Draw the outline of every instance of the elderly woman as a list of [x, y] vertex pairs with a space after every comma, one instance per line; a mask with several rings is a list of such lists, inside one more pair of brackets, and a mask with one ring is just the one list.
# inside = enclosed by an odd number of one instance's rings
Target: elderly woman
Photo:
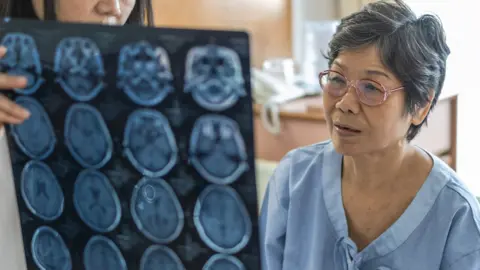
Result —
[[418, 133], [438, 99], [444, 82], [446, 61], [449, 51], [442, 25], [436, 17], [427, 14], [417, 18], [409, 7], [401, 1], [378, 1], [365, 6], [362, 10], [343, 19], [329, 45], [329, 70], [320, 73], [319, 80], [324, 92], [323, 102], [331, 140], [291, 151], [280, 163], [269, 183], [261, 215], [261, 226], [263, 269], [270, 270], [447, 270], [480, 270], [480, 208], [475, 198], [447, 165], [434, 155], [409, 143]]

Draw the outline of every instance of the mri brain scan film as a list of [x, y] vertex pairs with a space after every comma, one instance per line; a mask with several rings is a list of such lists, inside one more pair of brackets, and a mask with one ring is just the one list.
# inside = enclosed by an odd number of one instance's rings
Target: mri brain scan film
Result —
[[99, 49], [94, 41], [88, 38], [76, 37], [68, 37], [60, 41], [56, 49], [54, 67], [54, 71], [57, 75], [57, 81], [66, 93], [73, 99], [77, 101], [88, 101], [96, 97], [105, 85], [103, 81], [105, 73], [101, 56]]
[[138, 228], [146, 237], [155, 242], [160, 243], [168, 243], [176, 239], [183, 228], [184, 222], [184, 214], [181, 206], [172, 188], [163, 179], [155, 179], [143, 178], [135, 187], [131, 201], [131, 211], [134, 221]]
[[162, 101], [165, 97], [173, 91], [172, 81], [173, 77], [171, 72], [169, 59], [166, 50], [160, 47], [155, 47], [145, 41], [141, 41], [124, 46], [120, 52], [118, 72], [118, 87], [124, 90], [131, 100], [137, 104], [143, 106], [151, 106], [156, 105]]
[[252, 222], [242, 200], [235, 190], [228, 186], [212, 185], [203, 190], [198, 199], [194, 211], [194, 222], [200, 236], [207, 246], [219, 253], [232, 254], [238, 252], [246, 246], [251, 238], [252, 230]]
[[1, 41], [1, 45], [7, 48], [7, 52], [5, 56], [0, 59], [0, 72], [12, 75], [25, 76], [27, 79], [27, 87], [23, 89], [14, 89], [24, 95], [29, 95], [35, 93], [44, 82], [44, 78], [42, 76], [43, 69], [42, 67], [38, 50], [35, 40], [29, 35], [22, 33], [16, 32], [6, 34]]
[[110, 183], [108, 178], [101, 172], [93, 170], [85, 170], [80, 173], [76, 180], [73, 193], [74, 203], [75, 208], [80, 217], [91, 229], [101, 233], [112, 231], [119, 224], [121, 216], [121, 207], [119, 199], [114, 188]]
[[40, 161], [31, 161], [26, 164], [22, 172], [21, 179], [21, 195], [27, 206], [32, 213], [38, 217], [46, 221], [52, 221], [58, 218], [62, 214], [64, 207], [64, 195], [57, 178], [49, 167], [44, 163]]
[[140, 270], [155, 270], [159, 269], [166, 270], [186, 270], [178, 256], [172, 250], [165, 246], [155, 245], [148, 248], [145, 252], [142, 257], [140, 266]]
[[243, 32], [142, 27], [134, 25], [122, 27], [13, 19], [1, 20], [0, 40], [15, 52], [0, 61], [0, 71], [31, 75], [28, 90], [4, 91], [6, 96], [31, 112], [30, 118], [20, 125], [7, 125], [5, 133], [8, 144], [22, 233], [15, 239], [23, 242], [26, 266], [18, 269], [70, 270], [260, 270], [258, 208], [254, 156], [253, 114], [250, 80], [249, 37]]
[[159, 177], [164, 175], [169, 172], [176, 163], [178, 151], [174, 135], [167, 118], [157, 111], [146, 109], [141, 109], [134, 112], [130, 115], [126, 124], [124, 138], [124, 145], [127, 157], [135, 168], [144, 175], [151, 177]]
[[42, 160], [52, 154], [57, 141], [49, 116], [41, 104], [31, 97], [19, 96], [14, 102], [26, 109], [31, 113], [31, 116], [20, 125], [12, 125], [12, 135], [14, 138], [16, 143], [23, 153], [33, 159]]
[[113, 241], [106, 237], [97, 235], [92, 237], [88, 242], [85, 248], [83, 255], [85, 270], [127, 270], [127, 266], [124, 258], [120, 250]]
[[57, 270], [71, 270], [72, 266], [71, 255], [64, 241], [57, 231], [47, 226], [42, 226], [37, 229], [34, 234], [31, 243], [31, 251], [33, 259], [36, 263], [36, 267], [42, 270], [49, 270], [53, 269]]
[[245, 267], [241, 261], [235, 257], [231, 255], [219, 254], [215, 254], [208, 260], [203, 269], [204, 270], [246, 270]]
[[242, 69], [239, 57], [236, 52], [228, 48], [213, 45], [201, 46], [192, 48], [187, 55], [185, 71], [185, 84], [184, 91], [191, 94], [194, 100], [202, 107], [208, 110], [217, 111], [225, 110], [235, 105], [240, 98], [246, 96], [245, 86], [245, 82], [242, 76]]
[[113, 145], [110, 133], [101, 115], [98, 110], [91, 106], [83, 103], [78, 103], [71, 106], [67, 113], [65, 121], [65, 130], [64, 132], [65, 142], [71, 154], [76, 161], [85, 168], [101, 168], [110, 160], [113, 150]]
[[240, 133], [237, 123], [227, 117], [218, 115], [206, 115], [201, 117], [196, 121], [191, 135], [190, 144], [190, 156], [192, 164], [203, 177], [213, 183], [218, 184], [230, 184], [239, 178], [248, 168], [246, 151], [244, 141]]

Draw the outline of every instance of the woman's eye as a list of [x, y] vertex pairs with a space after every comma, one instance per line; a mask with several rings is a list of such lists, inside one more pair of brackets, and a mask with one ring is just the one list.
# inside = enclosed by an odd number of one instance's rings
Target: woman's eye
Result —
[[333, 76], [335, 77], [330, 77], [329, 79], [329, 83], [330, 83], [336, 86], [342, 86], [346, 84], [345, 79], [342, 79], [344, 78], [337, 76]]
[[367, 83], [365, 84], [364, 85], [364, 89], [367, 91], [373, 92], [377, 91], [381, 91], [377, 86], [371, 83]]

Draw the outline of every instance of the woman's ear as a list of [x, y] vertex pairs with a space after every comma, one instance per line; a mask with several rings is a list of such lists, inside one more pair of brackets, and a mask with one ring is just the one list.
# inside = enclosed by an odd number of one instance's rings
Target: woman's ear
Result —
[[429, 92], [431, 93], [429, 99], [428, 103], [425, 106], [421, 107], [416, 106], [414, 115], [413, 116], [411, 122], [414, 125], [420, 125], [424, 121], [428, 114], [430, 110], [434, 96], [435, 91], [433, 89]]

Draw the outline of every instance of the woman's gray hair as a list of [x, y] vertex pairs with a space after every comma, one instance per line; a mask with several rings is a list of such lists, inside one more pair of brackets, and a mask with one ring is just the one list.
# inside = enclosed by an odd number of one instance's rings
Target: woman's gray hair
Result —
[[[401, 0], [389, 1], [384, 0], [368, 4], [359, 11], [342, 19], [329, 45], [329, 50], [326, 56], [331, 67], [333, 61], [337, 58], [340, 52], [344, 50], [354, 49], [369, 45], [375, 45], [378, 49], [381, 60], [386, 67], [393, 72], [402, 83], [406, 91], [405, 113], [415, 114], [416, 109], [425, 107], [431, 99], [431, 109], [433, 109], [439, 97], [444, 83], [446, 70], [446, 61], [450, 52], [443, 27], [439, 18], [433, 15], [423, 15], [418, 18], [412, 10]], [[427, 116], [419, 126], [411, 125], [406, 135], [406, 139], [410, 141], [417, 135], [421, 128], [426, 122]]]

